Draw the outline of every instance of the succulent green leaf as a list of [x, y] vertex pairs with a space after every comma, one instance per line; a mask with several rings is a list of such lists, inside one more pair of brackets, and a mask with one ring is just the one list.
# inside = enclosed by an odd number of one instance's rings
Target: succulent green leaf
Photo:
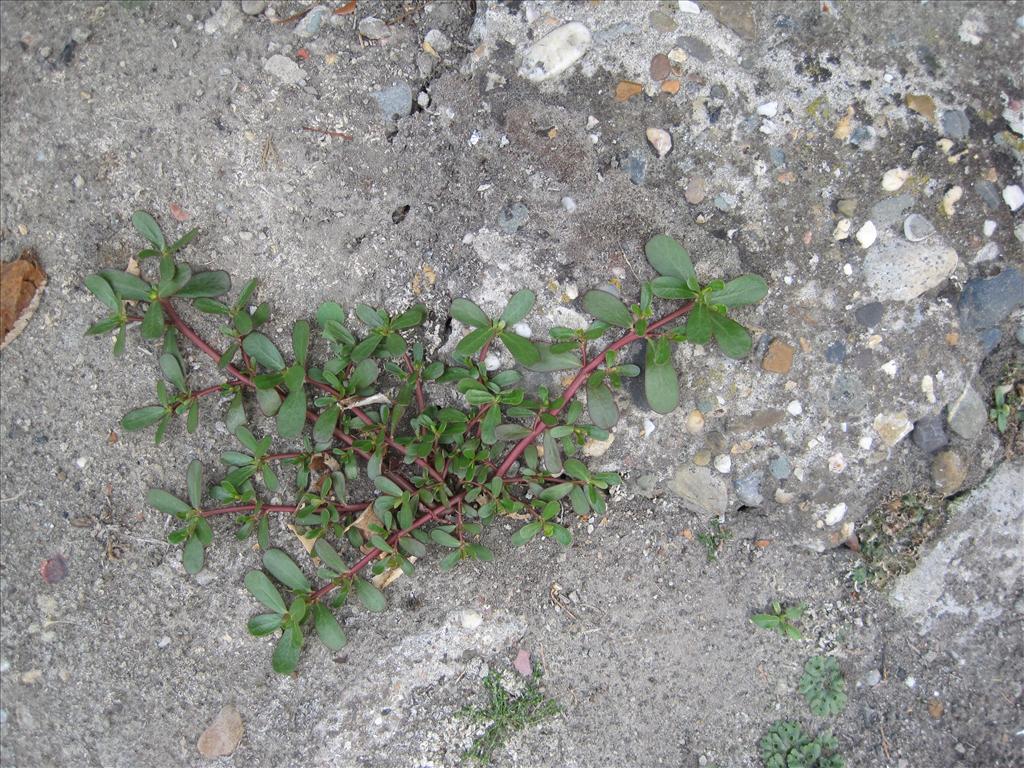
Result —
[[306, 418], [306, 407], [307, 403], [305, 391], [300, 388], [288, 393], [277, 413], [276, 420], [278, 431], [281, 437], [290, 438], [301, 434]]
[[744, 359], [752, 349], [752, 342], [749, 332], [742, 325], [720, 313], [712, 311], [710, 315], [710, 319], [713, 335], [723, 353], [727, 356], [734, 359]]
[[187, 485], [189, 498], [192, 508], [196, 509], [200, 508], [202, 500], [202, 464], [197, 460], [193, 460], [190, 464], [187, 471]]
[[710, 339], [712, 334], [711, 317], [711, 311], [704, 302], [700, 302], [693, 308], [688, 317], [686, 325], [686, 331], [687, 339], [693, 343], [700, 345], [705, 345]]
[[368, 610], [372, 612], [380, 612], [384, 610], [386, 606], [386, 601], [384, 595], [376, 586], [365, 580], [357, 577], [354, 581], [356, 595], [362, 605]]
[[197, 536], [192, 536], [187, 541], [182, 552], [182, 563], [186, 572], [191, 575], [199, 573], [203, 568], [205, 556], [205, 551], [201, 541]]
[[132, 300], [149, 300], [150, 296], [151, 286], [140, 278], [136, 276], [120, 270], [106, 269], [97, 273], [110, 284], [116, 295], [123, 299]]
[[371, 334], [358, 343], [353, 349], [350, 355], [351, 360], [356, 361], [361, 361], [368, 358], [375, 352], [381, 343], [384, 337], [378, 334]]
[[586, 387], [587, 397], [587, 407], [592, 421], [596, 426], [606, 429], [614, 427], [618, 420], [619, 414], [612, 393], [604, 382], [603, 373], [597, 372], [588, 378]]
[[696, 292], [689, 288], [685, 282], [678, 277], [663, 276], [654, 279], [651, 284], [653, 293], [660, 298], [680, 300], [690, 299], [696, 296]]
[[405, 330], [420, 325], [426, 317], [426, 307], [422, 304], [416, 304], [399, 315], [392, 321], [391, 326], [393, 330]]
[[140, 329], [141, 334], [144, 339], [158, 339], [163, 335], [165, 327], [165, 319], [163, 309], [159, 302], [153, 301], [149, 306], [143, 318]]
[[188, 387], [181, 366], [177, 358], [171, 354], [166, 353], [161, 355], [159, 362], [162, 371], [166, 379], [172, 384], [181, 392], [188, 392]]
[[259, 332], [254, 332], [246, 336], [243, 342], [243, 349], [259, 364], [273, 371], [279, 371], [285, 369], [285, 362], [280, 352], [271, 340]]
[[132, 217], [132, 224], [139, 233], [159, 250], [164, 250], [166, 246], [165, 238], [159, 226], [153, 217], [146, 211], [139, 210], [134, 213]]
[[85, 286], [91, 292], [105, 305], [112, 310], [116, 312], [120, 311], [120, 302], [117, 298], [109, 282], [99, 274], [92, 274], [85, 278]]
[[586, 311], [603, 322], [628, 329], [632, 327], [633, 318], [629, 310], [623, 302], [610, 293], [602, 290], [590, 290], [583, 296], [583, 306]]
[[161, 419], [167, 412], [167, 408], [160, 406], [148, 406], [131, 410], [121, 419], [121, 427], [127, 431], [136, 431], [152, 425]]
[[330, 568], [339, 573], [347, 570], [347, 566], [332, 545], [323, 538], [318, 538], [314, 547], [315, 551], [325, 565]]
[[535, 299], [535, 295], [531, 290], [523, 289], [512, 296], [501, 315], [500, 320], [505, 322], [509, 326], [519, 322], [527, 315], [534, 305]]
[[512, 355], [521, 365], [528, 366], [538, 363], [540, 359], [540, 354], [536, 347], [527, 339], [511, 332], [504, 332], [499, 335], [501, 340]]
[[346, 645], [347, 639], [339, 623], [331, 611], [320, 603], [315, 603], [313, 607], [314, 624], [318, 637], [325, 646], [332, 651], [339, 651]]
[[292, 334], [292, 341], [294, 357], [298, 365], [304, 368], [306, 366], [306, 362], [309, 344], [310, 328], [308, 322], [301, 320], [293, 325]]
[[449, 533], [439, 528], [435, 528], [430, 533], [431, 538], [437, 543], [443, 546], [451, 548], [457, 548], [461, 547], [460, 541]]
[[247, 630], [254, 636], [265, 636], [271, 634], [281, 627], [283, 617], [279, 614], [264, 614], [253, 616], [247, 623]]
[[365, 325], [371, 328], [378, 328], [385, 325], [377, 310], [365, 304], [359, 303], [355, 309], [355, 313], [358, 319]]
[[678, 278], [684, 281], [697, 278], [689, 253], [676, 240], [664, 234], [660, 234], [650, 238], [645, 247], [645, 253], [650, 264], [660, 275]]
[[300, 627], [296, 624], [288, 624], [276, 645], [272, 658], [272, 669], [279, 674], [291, 674], [297, 666], [303, 642], [303, 637]]
[[536, 372], [552, 372], [577, 369], [582, 366], [582, 362], [578, 354], [570, 351], [558, 352], [552, 352], [551, 345], [544, 343], [534, 343], [533, 345], [538, 352], [538, 361], [525, 367]]
[[421, 557], [425, 555], [427, 550], [424, 544], [411, 536], [403, 536], [399, 541], [399, 547], [408, 555], [414, 557]]
[[335, 404], [325, 409], [318, 417], [313, 429], [313, 435], [314, 447], [319, 448], [329, 446], [333, 440], [333, 434], [341, 412], [339, 406]]
[[727, 307], [733, 307], [754, 304], [764, 298], [768, 291], [767, 283], [759, 275], [747, 274], [738, 277], [726, 283], [722, 289], [710, 293], [708, 303], [712, 305], [723, 305]]
[[679, 387], [677, 375], [670, 362], [660, 364], [656, 362], [659, 353], [658, 342], [668, 345], [667, 341], [659, 340], [647, 341], [645, 372], [644, 370], [644, 386], [645, 396], [650, 406], [655, 412], [665, 414], [669, 413], [677, 407], [679, 400]]
[[550, 432], [546, 431], [543, 438], [544, 454], [544, 464], [547, 471], [554, 475], [559, 475], [562, 471], [562, 460], [561, 453], [558, 442]]
[[534, 521], [526, 524], [516, 531], [511, 537], [511, 541], [514, 546], [523, 546], [537, 535], [541, 531], [542, 523], [538, 521]]
[[211, 298], [225, 294], [230, 290], [231, 284], [230, 276], [226, 271], [212, 270], [193, 274], [181, 289], [176, 292], [176, 296], [183, 298]]
[[383, 475], [378, 475], [373, 480], [375, 486], [384, 494], [395, 497], [399, 497], [403, 494], [401, 488], [394, 482]]
[[270, 573], [282, 583], [295, 591], [305, 593], [310, 591], [310, 586], [305, 576], [289, 555], [282, 550], [273, 547], [265, 552], [263, 558], [263, 564]]
[[322, 328], [326, 329], [329, 322], [336, 322], [344, 326], [346, 317], [343, 308], [335, 302], [324, 302], [318, 308], [316, 314], [316, 322]]
[[183, 501], [161, 489], [150, 489], [147, 494], [147, 502], [154, 508], [163, 513], [179, 517], [189, 512], [192, 508]]
[[456, 347], [455, 352], [460, 355], [466, 356], [470, 356], [480, 351], [484, 346], [496, 333], [489, 327], [481, 327], [472, 331], [460, 340]]
[[477, 328], [489, 328], [491, 324], [490, 320], [480, 307], [470, 300], [462, 298], [456, 298], [452, 303], [450, 310], [450, 315], [457, 320], [465, 325]]

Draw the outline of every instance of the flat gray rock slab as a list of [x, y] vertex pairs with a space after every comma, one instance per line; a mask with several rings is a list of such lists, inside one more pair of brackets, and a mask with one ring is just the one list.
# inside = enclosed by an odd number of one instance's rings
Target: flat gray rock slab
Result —
[[1021, 601], [1024, 596], [1024, 556], [1024, 463], [1014, 462], [1000, 466], [985, 483], [973, 491], [955, 506], [952, 520], [938, 544], [920, 561], [916, 568], [897, 582], [891, 594], [892, 603], [917, 623], [922, 634], [940, 628], [952, 630], [951, 639], [960, 644], [969, 644], [971, 634], [980, 624], [1007, 620], [1020, 614]]

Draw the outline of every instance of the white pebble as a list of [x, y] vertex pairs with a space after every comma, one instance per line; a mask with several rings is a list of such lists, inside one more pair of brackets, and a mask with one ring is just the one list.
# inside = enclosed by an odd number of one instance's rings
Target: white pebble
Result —
[[842, 473], [846, 467], [846, 461], [842, 453], [835, 453], [829, 459], [829, 464], [828, 464], [830, 472], [837, 474]]
[[1004, 188], [1002, 194], [1004, 201], [1014, 213], [1024, 205], [1024, 190], [1018, 185], [1014, 185]]
[[84, 456], [83, 456], [76, 459], [76, 465], [81, 469], [85, 468], [89, 462], [89, 458]]
[[648, 128], [646, 131], [646, 138], [653, 148], [659, 158], [664, 157], [672, 148], [672, 140], [670, 134], [665, 130], [658, 128]]
[[528, 339], [532, 337], [532, 329], [526, 322], [519, 322], [512, 327], [515, 334], [524, 338]]
[[861, 437], [858, 442], [859, 447], [863, 450], [870, 450], [873, 444], [873, 439], [870, 435], [866, 435]]
[[877, 230], [873, 222], [869, 220], [865, 222], [856, 234], [856, 238], [863, 248], [868, 248], [874, 243], [877, 238]]
[[493, 353], [488, 353], [485, 357], [484, 361], [485, 369], [488, 371], [492, 371], [497, 370], [500, 366], [500, 359]]
[[845, 275], [850, 276], [853, 274], [853, 268], [851, 264], [847, 263], [843, 267], [843, 271]]
[[576, 299], [579, 295], [579, 291], [578, 286], [574, 283], [570, 283], [565, 286], [564, 291], [566, 297], [571, 301]]
[[792, 400], [787, 406], [787, 412], [794, 416], [798, 416], [802, 414], [803, 410], [801, 402], [797, 400]]
[[937, 402], [934, 389], [934, 381], [931, 375], [924, 375], [921, 380], [921, 389], [930, 403], [935, 403]]
[[841, 502], [829, 509], [825, 516], [825, 521], [826, 525], [834, 525], [839, 523], [845, 515], [847, 510], [847, 505]]
[[[951, 188], [943, 195], [942, 202], [942, 207], [944, 212], [948, 217], [952, 217], [955, 213], [955, 207], [963, 195], [964, 189], [958, 185]], [[1022, 203], [1024, 203], [1024, 193], [1022, 193]], [[1004, 198], [1005, 200], [1006, 190], [1004, 190]]]
[[520, 74], [534, 82], [544, 81], [559, 75], [570, 67], [584, 55], [590, 46], [592, 37], [587, 27], [578, 22], [570, 22], [557, 28], [532, 45], [524, 55]]
[[833, 232], [833, 236], [834, 240], [839, 241], [847, 239], [849, 236], [852, 224], [851, 220], [847, 218], [843, 218], [838, 221]]
[[577, 203], [572, 197], [568, 196], [561, 197], [561, 204], [564, 209], [569, 213], [574, 213], [577, 209]]
[[655, 431], [656, 427], [652, 420], [645, 418], [643, 425], [643, 437], [647, 437]]
[[462, 627], [468, 630], [474, 630], [482, 624], [483, 619], [479, 612], [470, 609], [461, 611], [459, 615], [459, 620]]
[[713, 463], [715, 467], [720, 473], [725, 474], [730, 473], [732, 462], [731, 457], [727, 454], [721, 454], [716, 456]]
[[757, 114], [766, 117], [774, 117], [778, 111], [778, 104], [774, 100], [760, 105], [757, 109]]
[[983, 226], [983, 233], [985, 237], [991, 237], [997, 229], [997, 222], [990, 220], [985, 220]]
[[678, 0], [679, 11], [683, 13], [696, 14], [700, 14], [700, 9], [697, 3], [690, 0]]
[[896, 375], [898, 370], [898, 366], [895, 360], [891, 360], [881, 366], [879, 369], [888, 375], [893, 379]]
[[896, 191], [902, 187], [910, 175], [910, 171], [898, 167], [887, 170], [883, 175], [882, 180], [882, 188], [886, 191]]
[[909, 688], [914, 688], [916, 685], [916, 678], [913, 676], [908, 676], [905, 680], [905, 685]]

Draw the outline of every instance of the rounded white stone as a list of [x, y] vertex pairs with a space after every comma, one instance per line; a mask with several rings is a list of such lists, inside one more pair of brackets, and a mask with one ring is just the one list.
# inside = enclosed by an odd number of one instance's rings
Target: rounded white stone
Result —
[[528, 339], [532, 337], [532, 329], [526, 322], [519, 322], [512, 327], [515, 334], [524, 338]]
[[886, 191], [895, 191], [900, 189], [910, 176], [910, 171], [899, 167], [887, 170], [883, 175], [882, 180], [882, 188]]
[[659, 158], [664, 157], [672, 148], [672, 141], [671, 136], [667, 131], [657, 128], [648, 128], [646, 131], [646, 138], [655, 151]]
[[847, 505], [841, 502], [829, 509], [825, 516], [825, 521], [826, 525], [836, 525], [842, 520], [846, 513], [847, 509]]
[[727, 454], [722, 454], [715, 457], [713, 462], [716, 470], [723, 474], [728, 474], [731, 470], [732, 462], [731, 457]]
[[521, 75], [532, 82], [539, 82], [556, 77], [582, 58], [590, 46], [592, 38], [589, 28], [578, 22], [570, 22], [555, 29], [528, 48], [523, 58], [523, 63], [519, 70]]
[[797, 400], [792, 400], [787, 406], [787, 412], [794, 416], [800, 416], [803, 412], [802, 406], [801, 402]]
[[865, 222], [856, 234], [856, 238], [863, 248], [868, 248], [874, 243], [877, 238], [877, 230], [873, 222], [869, 220]]

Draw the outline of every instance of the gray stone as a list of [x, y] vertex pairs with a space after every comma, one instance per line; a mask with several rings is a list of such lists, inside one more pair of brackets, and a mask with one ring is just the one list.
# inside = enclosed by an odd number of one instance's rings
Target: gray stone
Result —
[[430, 29], [425, 36], [425, 42], [439, 54], [447, 52], [451, 47], [451, 42], [444, 33], [437, 29]]
[[869, 151], [874, 149], [877, 144], [877, 134], [874, 128], [870, 126], [858, 125], [853, 131], [849, 139], [850, 143], [862, 150]]
[[974, 278], [965, 284], [958, 304], [961, 326], [969, 330], [980, 330], [996, 326], [1016, 308], [1024, 302], [1024, 277], [1016, 268], [1008, 267], [996, 276], [988, 278]]
[[769, 470], [773, 477], [778, 480], [786, 480], [791, 474], [791, 464], [786, 456], [778, 456], [769, 462]]
[[948, 445], [948, 438], [945, 431], [945, 421], [941, 415], [932, 415], [921, 418], [915, 423], [911, 437], [914, 443], [918, 448], [927, 453], [932, 453]]
[[975, 183], [974, 187], [987, 207], [993, 210], [999, 210], [1003, 205], [1001, 194], [995, 184], [986, 180]]
[[923, 556], [914, 570], [897, 580], [891, 593], [891, 599], [897, 608], [916, 621], [922, 634], [942, 629], [948, 632], [949, 641], [961, 645], [971, 645], [973, 635], [983, 623], [1005, 623], [1004, 612], [1012, 606], [1024, 573], [1024, 558], [1020, 557], [1024, 541], [1024, 506], [1020, 502], [1020, 490], [1024, 485], [1024, 463], [1004, 462], [984, 483], [955, 504], [942, 537], [930, 552]]
[[843, 362], [846, 356], [846, 349], [845, 344], [841, 341], [837, 341], [826, 348], [825, 355], [826, 361], [834, 364], [838, 364]]
[[919, 242], [926, 239], [936, 231], [933, 225], [924, 217], [915, 213], [910, 215], [905, 219], [903, 229], [906, 239], [912, 242]]
[[275, 54], [269, 58], [264, 66], [264, 70], [288, 85], [296, 85], [302, 81], [305, 77], [305, 73], [295, 61], [287, 57], [280, 54]]
[[636, 151], [628, 156], [625, 163], [625, 167], [632, 183], [638, 186], [642, 186], [646, 178], [647, 160]]
[[958, 399], [949, 406], [948, 421], [950, 429], [959, 436], [970, 440], [976, 438], [988, 424], [988, 410], [986, 404], [972, 386], [968, 384]]
[[255, 16], [263, 13], [267, 6], [266, 0], [242, 0], [241, 5], [241, 9], [245, 15]]
[[737, 205], [737, 198], [731, 194], [726, 192], [722, 192], [715, 196], [714, 201], [715, 207], [724, 212], [732, 211]]
[[231, 0], [222, 0], [218, 8], [206, 21], [204, 25], [205, 34], [211, 35], [222, 33], [232, 35], [240, 31], [244, 23], [239, 5]]
[[769, 147], [769, 159], [775, 168], [780, 168], [786, 166], [786, 154], [780, 147]]
[[331, 12], [330, 9], [323, 5], [317, 5], [308, 11], [304, 17], [300, 19], [295, 28], [294, 32], [298, 37], [306, 39], [315, 37], [319, 32], [324, 20], [328, 17]]
[[435, 63], [434, 57], [424, 51], [420, 51], [416, 56], [416, 67], [422, 78], [429, 78], [434, 69]]
[[737, 497], [741, 504], [750, 507], [759, 507], [765, 502], [761, 490], [762, 474], [756, 473], [736, 480], [734, 484]]
[[960, 140], [965, 139], [969, 136], [970, 128], [970, 122], [965, 112], [961, 110], [947, 110], [942, 113], [940, 121], [943, 135], [951, 139]]
[[390, 31], [385, 21], [377, 17], [369, 16], [360, 20], [358, 24], [358, 30], [360, 35], [370, 40], [379, 40], [391, 35]]
[[498, 227], [507, 234], [514, 234], [529, 220], [529, 211], [526, 205], [520, 202], [516, 202], [502, 209], [498, 218]]
[[913, 243], [903, 240], [897, 240], [871, 250], [865, 258], [863, 268], [865, 282], [875, 297], [882, 300], [909, 301], [942, 283], [956, 268], [958, 261], [957, 253], [951, 248], [941, 243]]
[[670, 483], [670, 489], [681, 498], [684, 506], [690, 510], [706, 516], [721, 515], [727, 511], [728, 499], [728, 491], [725, 481], [713, 470], [707, 467], [697, 467], [683, 464], [676, 471]]
[[873, 327], [881, 321], [884, 313], [884, 305], [879, 302], [873, 302], [860, 306], [855, 311], [855, 317], [858, 323], [869, 328]]
[[987, 329], [979, 333], [979, 345], [986, 356], [992, 353], [999, 344], [1002, 338], [1002, 332], [999, 327]]
[[874, 205], [870, 213], [870, 219], [875, 225], [878, 230], [886, 229], [892, 227], [903, 220], [916, 203], [916, 199], [908, 194], [901, 194], [891, 197], [885, 198]]
[[770, 428], [782, 422], [787, 414], [781, 409], [768, 408], [754, 412], [748, 415], [731, 418], [728, 423], [728, 433], [739, 434], [758, 431]]
[[709, 61], [713, 58], [714, 54], [713, 50], [704, 42], [698, 38], [690, 36], [684, 36], [676, 39], [676, 45], [684, 50], [689, 55], [701, 62], [705, 62]]
[[403, 81], [388, 88], [372, 93], [381, 111], [388, 120], [396, 120], [409, 115], [412, 111], [413, 105], [413, 95], [410, 86]]

